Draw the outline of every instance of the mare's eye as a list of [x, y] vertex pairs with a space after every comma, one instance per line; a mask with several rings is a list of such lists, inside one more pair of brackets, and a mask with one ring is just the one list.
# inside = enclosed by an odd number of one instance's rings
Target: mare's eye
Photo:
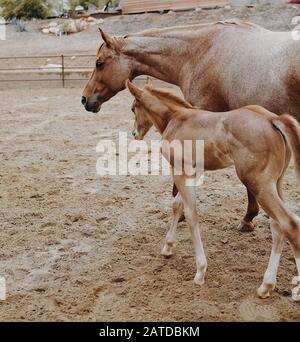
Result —
[[96, 63], [96, 68], [99, 69], [103, 68], [104, 64], [104, 62], [98, 61]]

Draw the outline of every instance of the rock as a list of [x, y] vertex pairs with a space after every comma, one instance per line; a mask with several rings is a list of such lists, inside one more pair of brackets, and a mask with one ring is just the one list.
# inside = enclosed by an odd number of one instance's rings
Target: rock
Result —
[[87, 22], [97, 22], [97, 19], [93, 17], [91, 17], [91, 16], [87, 18]]
[[80, 5], [79, 5], [75, 7], [75, 11], [78, 12], [83, 12], [84, 11], [84, 7]]
[[76, 56], [72, 56], [71, 59], [71, 60], [75, 60], [76, 58]]
[[86, 30], [88, 25], [86, 21], [80, 19], [75, 21], [76, 28], [78, 32], [85, 30]]
[[59, 34], [60, 36], [61, 29], [58, 27], [51, 27], [49, 30], [49, 32], [54, 34], [58, 36]]
[[230, 10], [231, 8], [231, 6], [229, 5], [225, 5], [224, 8], [226, 10]]
[[227, 238], [224, 238], [220, 241], [224, 244], [228, 243], [229, 239], [226, 237]]
[[77, 27], [74, 20], [70, 20], [66, 21], [63, 25], [63, 31], [66, 33], [76, 33], [78, 32]]
[[202, 8], [198, 7], [199, 8], [195, 8], [195, 12], [201, 12], [202, 10]]
[[51, 27], [55, 27], [58, 26], [58, 23], [54, 21], [50, 22], [49, 25], [50, 29]]
[[45, 34], [49, 34], [50, 32], [50, 30], [46, 28], [44, 28], [43, 30], [42, 28], [42, 33]]
[[97, 24], [103, 24], [104, 23], [104, 19], [101, 18], [97, 20]]
[[167, 14], [174, 14], [175, 12], [171, 10], [167, 12], [169, 13]]

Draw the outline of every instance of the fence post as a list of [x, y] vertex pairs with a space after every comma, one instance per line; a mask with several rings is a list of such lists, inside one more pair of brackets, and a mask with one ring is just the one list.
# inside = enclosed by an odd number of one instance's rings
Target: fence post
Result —
[[64, 56], [62, 53], [61, 57], [62, 67], [62, 85], [64, 89], [65, 86], [65, 71], [64, 60]]

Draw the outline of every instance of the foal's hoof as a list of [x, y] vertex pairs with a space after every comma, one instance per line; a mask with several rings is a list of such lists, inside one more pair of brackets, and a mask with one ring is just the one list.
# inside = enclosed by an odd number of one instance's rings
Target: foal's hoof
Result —
[[161, 253], [165, 258], [170, 258], [173, 254], [173, 245], [172, 247], [166, 244], [165, 246], [164, 244], [164, 246]]
[[253, 221], [247, 222], [243, 220], [242, 220], [239, 225], [238, 230], [242, 232], [250, 232], [254, 231], [255, 227], [256, 227], [256, 223]]
[[262, 284], [257, 290], [257, 296], [262, 299], [266, 299], [266, 298], [270, 297], [270, 293], [274, 290], [275, 286], [275, 284]]
[[204, 275], [196, 274], [194, 278], [194, 282], [195, 284], [200, 286], [204, 284], [205, 282]]

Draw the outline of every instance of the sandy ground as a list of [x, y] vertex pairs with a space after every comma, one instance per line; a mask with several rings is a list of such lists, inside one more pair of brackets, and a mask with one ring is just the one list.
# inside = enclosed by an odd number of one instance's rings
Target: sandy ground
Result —
[[[207, 174], [203, 186], [198, 193], [199, 217], [209, 264], [205, 286], [199, 287], [193, 284], [195, 270], [194, 253], [186, 222], [179, 223], [178, 242], [175, 255], [166, 261], [160, 254], [163, 241], [170, 219], [171, 181], [167, 176], [106, 177], [101, 179], [96, 173], [96, 144], [103, 139], [117, 139], [119, 130], [131, 132], [133, 120], [130, 110], [131, 98], [125, 90], [102, 107], [101, 115], [87, 114], [80, 105], [81, 88], [61, 89], [48, 89], [46, 84], [21, 84], [16, 90], [2, 89], [0, 93], [1, 104], [0, 111], [0, 222], [1, 226], [0, 273], [7, 281], [7, 301], [0, 301], [0, 320], [85, 321], [167, 320], [184, 321], [300, 321], [299, 305], [291, 301], [291, 281], [296, 271], [290, 248], [286, 246], [280, 267], [278, 287], [271, 298], [263, 301], [256, 298], [255, 292], [261, 281], [267, 262], [271, 246], [271, 238], [267, 217], [262, 213], [258, 216], [258, 228], [252, 233], [239, 233], [237, 226], [246, 209], [246, 196], [244, 188], [238, 181], [232, 169]], [[250, 8], [206, 10], [165, 14], [150, 14], [109, 18], [102, 25], [103, 29], [113, 34], [122, 34], [147, 28], [204, 22], [235, 17], [252, 21], [274, 30], [289, 30], [292, 17], [300, 14], [299, 5], [261, 6]], [[12, 26], [8, 25], [7, 40], [1, 43], [0, 56], [17, 55], [94, 53], [99, 42], [99, 34], [96, 27], [75, 35], [59, 38], [42, 35], [38, 30], [42, 22], [27, 23], [27, 33], [16, 33]], [[290, 167], [286, 178], [285, 191], [290, 207], [300, 215], [299, 203], [300, 193]], [[18, 60], [13, 66], [27, 66], [25, 60]]]
[[[96, 173], [97, 154], [95, 149], [99, 140], [112, 138], [117, 142], [118, 130], [131, 132], [133, 120], [130, 110], [131, 98], [125, 90], [103, 106], [101, 114], [95, 115], [87, 113], [80, 106], [81, 89], [72, 89], [8, 90], [1, 92], [0, 125], [1, 153], [0, 176], [0, 222], [1, 226], [0, 253], [0, 274], [7, 279], [7, 301], [0, 301], [0, 320], [59, 321], [140, 321], [144, 320], [167, 321], [300, 321], [299, 304], [292, 302], [290, 282], [296, 271], [290, 247], [286, 246], [279, 271], [278, 286], [271, 298], [263, 301], [254, 296], [266, 267], [271, 245], [271, 237], [266, 216], [262, 212], [258, 218], [258, 228], [252, 233], [239, 233], [237, 226], [246, 208], [246, 193], [232, 169], [207, 173], [203, 187], [198, 190], [199, 218], [209, 265], [205, 284], [201, 288], [193, 284], [195, 269], [193, 248], [186, 222], [179, 223], [178, 242], [175, 254], [171, 259], [164, 259], [160, 254], [162, 243], [170, 221], [171, 182], [168, 176], [155, 176], [99, 177]], [[291, 208], [300, 215], [298, 189], [291, 167], [286, 177], [285, 192]]]

